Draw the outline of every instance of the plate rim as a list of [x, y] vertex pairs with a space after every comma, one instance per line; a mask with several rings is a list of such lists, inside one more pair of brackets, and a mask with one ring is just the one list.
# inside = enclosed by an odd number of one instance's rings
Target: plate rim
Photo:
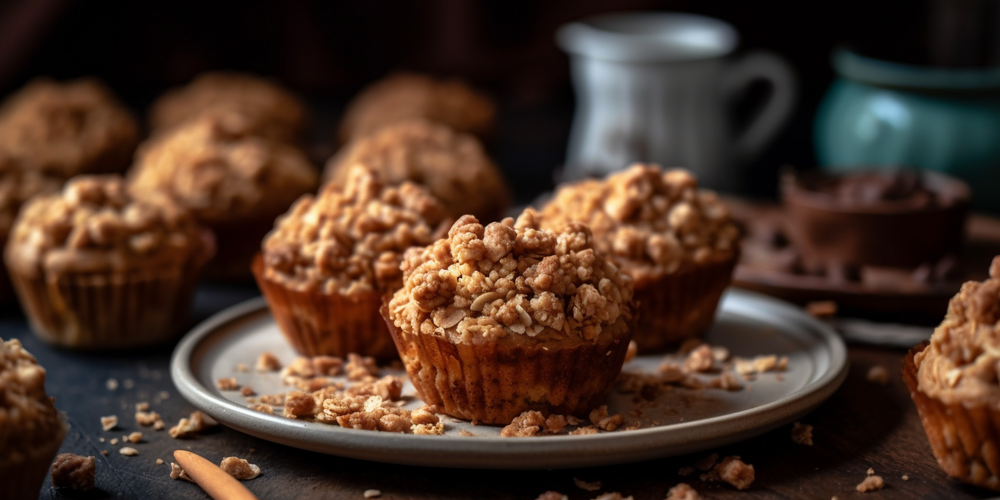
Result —
[[[194, 327], [175, 347], [170, 364], [171, 379], [180, 394], [195, 407], [236, 430], [279, 444], [332, 455], [390, 463], [442, 467], [504, 469], [562, 468], [616, 464], [684, 454], [748, 439], [789, 423], [810, 412], [831, 396], [846, 379], [850, 364], [845, 343], [833, 329], [790, 303], [754, 292], [730, 288], [720, 300], [720, 312], [728, 297], [741, 296], [748, 301], [762, 303], [780, 312], [783, 319], [793, 319], [803, 324], [830, 351], [830, 367], [790, 394], [756, 407], [704, 419], [622, 432], [577, 436], [538, 436], [527, 439], [499, 439], [492, 437], [419, 436], [358, 430], [301, 421], [260, 413], [213, 394], [198, 378], [192, 365], [193, 356], [199, 346], [230, 323], [259, 314], [271, 315], [266, 300], [260, 295], [217, 312]], [[304, 436], [313, 425], [325, 428], [322, 440]], [[713, 433], [708, 430], [720, 424], [730, 426], [727, 432]], [[676, 433], [687, 438], [663, 439]], [[572, 451], [598, 452], [576, 454]]]

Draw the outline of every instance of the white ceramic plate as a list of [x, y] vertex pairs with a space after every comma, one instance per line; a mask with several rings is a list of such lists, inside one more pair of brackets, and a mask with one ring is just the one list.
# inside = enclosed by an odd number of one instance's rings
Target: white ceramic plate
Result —
[[[255, 373], [252, 368], [259, 353], [270, 350], [286, 364], [297, 356], [276, 327], [263, 299], [254, 299], [220, 312], [194, 329], [178, 345], [172, 357], [171, 374], [180, 393], [198, 408], [232, 428], [263, 439], [306, 450], [382, 462], [444, 467], [515, 469], [579, 467], [621, 463], [696, 452], [743, 440], [792, 422], [814, 409], [840, 386], [848, 372], [846, 345], [830, 328], [791, 305], [758, 294], [732, 289], [724, 296], [714, 327], [704, 336], [709, 343], [727, 347], [733, 355], [749, 358], [762, 354], [779, 354], [790, 358], [787, 372], [761, 374], [739, 391], [676, 389], [651, 402], [642, 402], [642, 425], [641, 429], [575, 436], [563, 435], [526, 438], [500, 438], [498, 427], [478, 426], [445, 417], [446, 433], [441, 436], [408, 435], [347, 429], [332, 425], [294, 420], [250, 410], [238, 391], [219, 391], [215, 386], [216, 379], [235, 376], [241, 385], [251, 385], [259, 395], [286, 392], [292, 388], [281, 386], [278, 373]], [[608, 399], [609, 411], [635, 415], [637, 397], [613, 390]], [[663, 355], [641, 355], [625, 365], [625, 372], [655, 371]], [[406, 409], [423, 406], [408, 381], [403, 394], [409, 396]], [[252, 367], [250, 372], [236, 372], [239, 363]], [[476, 435], [470, 437], [458, 435], [463, 429]]]

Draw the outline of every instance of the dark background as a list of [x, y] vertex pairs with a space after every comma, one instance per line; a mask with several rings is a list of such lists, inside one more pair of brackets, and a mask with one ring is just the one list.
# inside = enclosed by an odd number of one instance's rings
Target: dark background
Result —
[[[492, 94], [500, 103], [499, 135], [491, 147], [523, 203], [551, 186], [551, 171], [562, 163], [573, 106], [567, 58], [555, 45], [553, 35], [558, 26], [591, 14], [628, 10], [668, 10], [704, 14], [732, 23], [742, 35], [742, 49], [770, 49], [787, 59], [799, 74], [801, 91], [797, 113], [778, 139], [749, 171], [745, 192], [765, 196], [774, 194], [777, 168], [785, 164], [806, 168], [814, 163], [811, 135], [814, 112], [833, 75], [828, 56], [837, 44], [849, 43], [878, 56], [919, 63], [930, 60], [947, 65], [998, 64], [998, 0], [843, 0], [838, 2], [719, 0], [479, 0], [331, 2], [318, 1], [279, 2], [135, 1], [10, 0], [0, 4], [0, 95], [8, 94], [36, 75], [49, 75], [60, 79], [93, 74], [105, 80], [138, 114], [164, 89], [186, 82], [199, 72], [212, 69], [238, 69], [275, 77], [307, 99], [314, 112], [313, 143], [318, 144], [317, 159], [333, 152], [332, 132], [344, 104], [360, 87], [398, 68], [461, 77]], [[767, 90], [758, 88], [746, 99], [749, 104]], [[753, 109], [747, 103], [736, 111]]]

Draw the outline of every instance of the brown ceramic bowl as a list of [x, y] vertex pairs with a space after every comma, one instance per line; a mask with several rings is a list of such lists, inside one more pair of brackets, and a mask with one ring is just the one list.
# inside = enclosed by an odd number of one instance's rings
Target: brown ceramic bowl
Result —
[[[788, 214], [787, 225], [788, 237], [804, 258], [819, 265], [909, 267], [935, 262], [947, 255], [958, 254], [963, 243], [965, 222], [970, 196], [968, 186], [958, 179], [931, 171], [906, 170], [894, 172], [860, 172], [837, 177], [829, 176], [787, 176], [782, 183], [782, 198]], [[898, 188], [896, 193], [883, 196], [873, 193], [892, 176], [915, 177], [919, 179], [917, 189]], [[839, 187], [849, 184], [849, 194]]]

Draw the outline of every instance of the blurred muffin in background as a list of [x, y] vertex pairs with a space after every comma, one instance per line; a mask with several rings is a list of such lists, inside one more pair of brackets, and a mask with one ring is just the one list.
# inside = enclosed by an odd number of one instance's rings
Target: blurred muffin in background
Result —
[[569, 222], [580, 221], [592, 228], [595, 248], [635, 281], [635, 297], [638, 304], [638, 323], [633, 338], [641, 349], [656, 350], [703, 333], [714, 321], [716, 308], [723, 292], [730, 283], [740, 248], [740, 233], [727, 208], [712, 191], [700, 189], [694, 176], [683, 170], [662, 170], [657, 164], [634, 164], [627, 169], [600, 180], [586, 180], [560, 187], [552, 199], [541, 211], [542, 228], [556, 229]]
[[83, 78], [66, 82], [58, 82], [45, 78], [34, 80], [6, 100], [0, 108], [0, 150], [19, 161], [26, 168], [36, 169], [51, 175], [65, 178], [84, 173], [110, 173], [124, 171], [131, 159], [139, 138], [138, 127], [134, 118], [115, 98], [103, 84], [93, 78]]
[[380, 182], [378, 174], [362, 166], [354, 166], [343, 184], [327, 183], [317, 196], [303, 196], [277, 223], [262, 245], [262, 258], [254, 262], [254, 271], [259, 285], [282, 332], [297, 351], [308, 356], [326, 355], [345, 356], [351, 352], [383, 358], [396, 358], [396, 350], [380, 312], [383, 296], [392, 293], [403, 284], [400, 265], [407, 248], [431, 244], [444, 230], [445, 215], [440, 203], [423, 187], [406, 181], [396, 186]]
[[253, 257], [259, 250], [261, 241], [274, 224], [275, 218], [285, 212], [300, 195], [314, 191], [319, 176], [303, 153], [293, 145], [269, 139], [255, 133], [252, 120], [240, 113], [217, 111], [190, 120], [143, 144], [137, 154], [137, 160], [130, 173], [130, 190], [138, 196], [156, 192], [165, 193], [194, 214], [195, 218], [215, 232], [218, 249], [215, 259], [206, 266], [205, 276], [221, 279], [251, 279], [250, 267]]
[[80, 176], [68, 181], [61, 193], [35, 197], [24, 206], [15, 222], [5, 249], [4, 258], [10, 277], [33, 330], [46, 342], [76, 349], [105, 350], [121, 349], [156, 343], [178, 334], [185, 325], [186, 315], [200, 269], [215, 251], [211, 233], [198, 224], [189, 212], [165, 196], [156, 193], [133, 196], [127, 192], [124, 179], [116, 175]]
[[45, 390], [46, 371], [28, 351], [24, 350], [19, 340], [13, 339], [5, 341], [0, 337], [0, 451], [0, 481], [3, 499], [17, 500], [38, 498], [46, 473], [65, 437], [67, 429], [53, 403], [53, 398], [49, 397]]
[[470, 213], [486, 223], [501, 219], [509, 203], [509, 192], [500, 172], [484, 151], [478, 139], [472, 135], [454, 131], [446, 126], [420, 119], [416, 119], [387, 126], [369, 135], [357, 138], [347, 145], [327, 163], [324, 177], [336, 183], [345, 183], [351, 166], [361, 163], [377, 172], [384, 183], [396, 184], [407, 181], [424, 185], [444, 206], [448, 214], [455, 219]]
[[245, 115], [249, 132], [276, 140], [295, 142], [303, 134], [307, 120], [306, 107], [289, 91], [277, 83], [267, 78], [239, 72], [207, 72], [198, 76], [186, 86], [172, 89], [165, 93], [152, 104], [148, 118], [150, 129], [155, 134], [207, 113], [222, 111], [235, 111]]
[[420, 74], [398, 73], [373, 83], [361, 91], [349, 105], [339, 131], [340, 142], [346, 142], [374, 132], [384, 126], [416, 118], [421, 118], [444, 124], [457, 131], [474, 134], [483, 139], [489, 135], [494, 125], [496, 108], [491, 99], [458, 80], [441, 80]]

